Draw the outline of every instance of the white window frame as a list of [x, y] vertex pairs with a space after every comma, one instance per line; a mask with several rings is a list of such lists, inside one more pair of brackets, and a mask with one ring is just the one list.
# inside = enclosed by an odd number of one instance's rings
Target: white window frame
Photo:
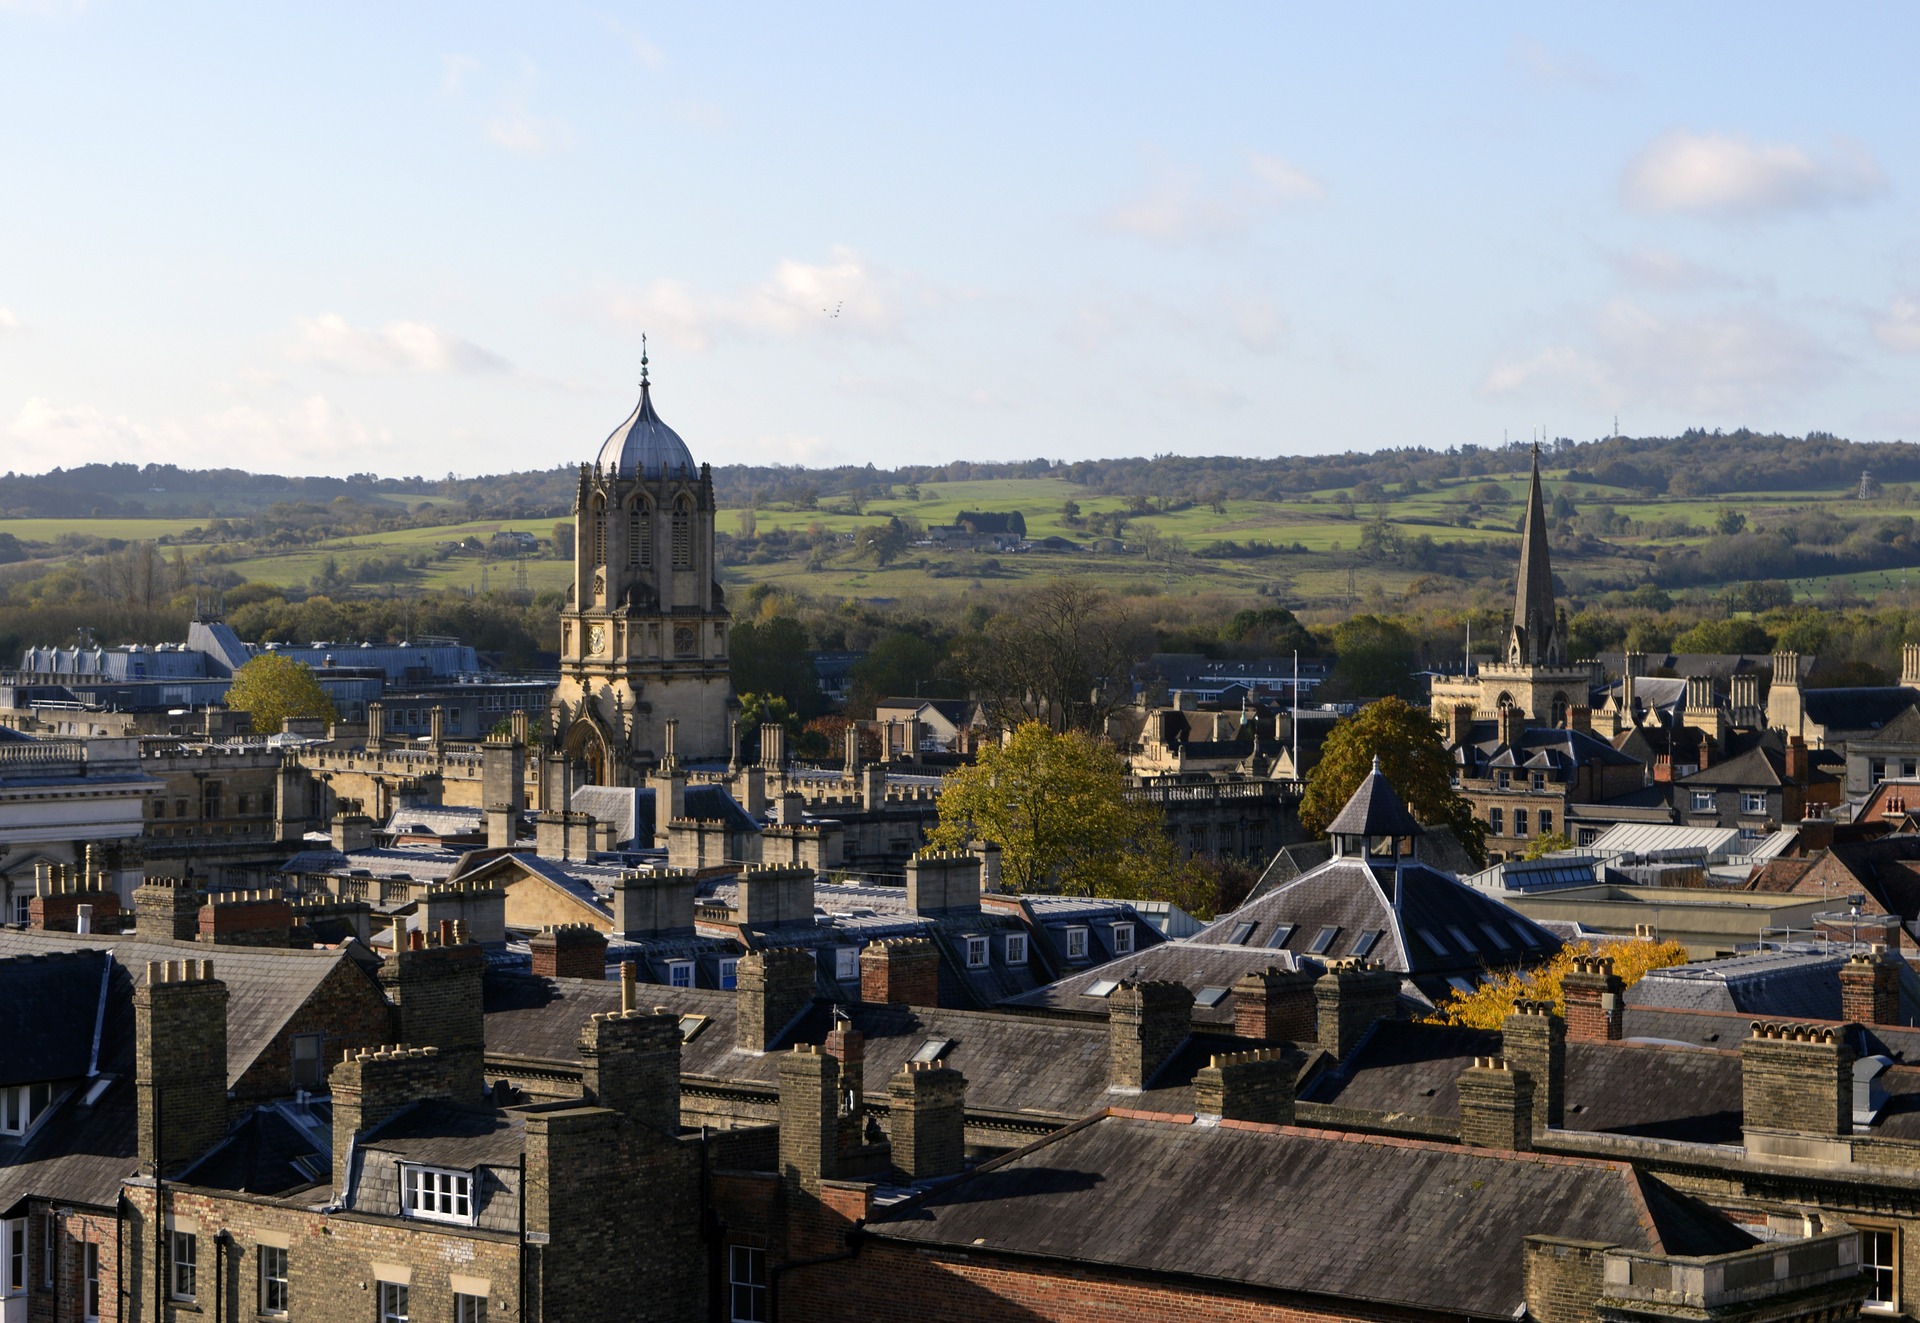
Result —
[[487, 1297], [461, 1293], [456, 1293], [454, 1297], [454, 1323], [486, 1323], [487, 1315]]
[[196, 1233], [175, 1228], [169, 1231], [169, 1295], [174, 1300], [197, 1300], [198, 1238]]
[[1025, 933], [1017, 933], [1007, 935], [1005, 942], [1005, 959], [1009, 966], [1024, 966], [1028, 959], [1028, 939]]
[[0, 1228], [6, 1234], [5, 1279], [0, 1281], [0, 1296], [10, 1297], [26, 1294], [28, 1270], [28, 1221], [24, 1216], [6, 1221]]
[[97, 1323], [100, 1318], [100, 1309], [102, 1290], [99, 1256], [99, 1243], [87, 1240], [82, 1247], [83, 1287], [83, 1314], [88, 1323]]
[[[1898, 1228], [1881, 1226], [1857, 1226], [1861, 1239], [1861, 1262], [1873, 1281], [1875, 1294], [1864, 1302], [1863, 1309], [1875, 1313], [1898, 1313], [1900, 1308], [1901, 1283], [1900, 1260], [1900, 1233]], [[1884, 1237], [1889, 1259], [1883, 1263], [1874, 1255], [1875, 1237]], [[1883, 1272], [1890, 1283], [1891, 1299], [1882, 1300], [1878, 1297]]]
[[30, 1132], [52, 1103], [52, 1085], [48, 1081], [0, 1088], [0, 1134], [22, 1136]]
[[738, 959], [734, 957], [722, 957], [719, 962], [719, 987], [724, 990], [737, 988], [737, 973]]
[[[286, 1316], [289, 1312], [289, 1252], [286, 1247], [262, 1245], [257, 1247], [259, 1286], [259, 1313], [266, 1316]], [[278, 1308], [273, 1303], [276, 1293], [279, 1301]]]
[[1715, 810], [1717, 806], [1717, 798], [1714, 792], [1710, 791], [1692, 790], [1690, 794], [1690, 803], [1689, 812], [1710, 812]]
[[1135, 951], [1135, 925], [1130, 921], [1121, 921], [1111, 924], [1113, 951], [1116, 956], [1131, 954]]
[[42, 1216], [43, 1244], [43, 1288], [49, 1292], [53, 1289], [55, 1277], [55, 1249], [59, 1232], [59, 1218], [53, 1211], [47, 1211]]
[[1088, 928], [1080, 926], [1065, 929], [1067, 958], [1071, 960], [1084, 959], [1087, 955]]
[[690, 988], [694, 986], [694, 969], [692, 960], [672, 960], [667, 962], [668, 985], [677, 988]]
[[1767, 797], [1764, 791], [1754, 792], [1742, 791], [1740, 797], [1740, 812], [1744, 814], [1764, 814], [1767, 810]]
[[859, 948], [855, 946], [836, 947], [835, 956], [835, 965], [836, 979], [842, 982], [857, 980], [859, 976]]
[[965, 940], [965, 948], [966, 964], [969, 969], [978, 969], [987, 967], [990, 963], [990, 947], [989, 938], [982, 936], [967, 936]]
[[476, 1218], [476, 1201], [474, 1197], [475, 1174], [472, 1170], [449, 1169], [413, 1164], [401, 1164], [401, 1194], [402, 1214], [408, 1218], [469, 1226], [474, 1225]]
[[760, 1248], [738, 1244], [728, 1247], [728, 1317], [731, 1323], [766, 1323], [769, 1318], [766, 1251]]
[[410, 1284], [382, 1281], [378, 1281], [377, 1289], [378, 1320], [382, 1323], [410, 1323]]

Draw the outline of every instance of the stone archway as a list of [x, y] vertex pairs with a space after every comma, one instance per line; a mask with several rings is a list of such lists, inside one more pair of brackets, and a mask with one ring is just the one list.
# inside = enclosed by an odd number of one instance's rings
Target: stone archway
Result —
[[611, 785], [616, 783], [610, 777], [612, 766], [608, 741], [596, 722], [590, 719], [578, 719], [570, 725], [563, 746], [563, 751], [574, 770], [576, 784], [589, 785]]

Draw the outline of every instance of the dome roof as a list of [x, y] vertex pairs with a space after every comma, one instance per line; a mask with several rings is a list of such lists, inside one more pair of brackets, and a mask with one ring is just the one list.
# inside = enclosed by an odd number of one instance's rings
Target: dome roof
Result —
[[697, 468], [689, 449], [679, 435], [660, 420], [651, 403], [649, 383], [643, 378], [639, 401], [634, 411], [605, 441], [596, 458], [600, 467], [623, 477], [643, 476], [660, 477], [684, 469], [690, 474]]

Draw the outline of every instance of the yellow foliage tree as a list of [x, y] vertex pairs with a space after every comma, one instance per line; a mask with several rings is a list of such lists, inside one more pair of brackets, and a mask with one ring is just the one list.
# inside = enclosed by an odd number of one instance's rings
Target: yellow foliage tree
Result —
[[1441, 1002], [1426, 1022], [1484, 1029], [1499, 1029], [1519, 1000], [1551, 1001], [1558, 1015], [1566, 1015], [1564, 979], [1578, 957], [1597, 955], [1612, 958], [1615, 973], [1629, 987], [1651, 970], [1684, 964], [1689, 960], [1686, 949], [1680, 942], [1625, 938], [1596, 944], [1588, 942], [1566, 944], [1549, 964], [1529, 972], [1508, 972], [1497, 974], [1470, 993], [1456, 993]]
[[255, 734], [275, 734], [282, 731], [288, 719], [317, 718], [331, 722], [337, 719], [335, 707], [308, 665], [269, 652], [253, 658], [238, 669], [226, 698], [229, 709], [248, 713]]
[[940, 849], [963, 849], [971, 840], [984, 839], [1000, 845], [1003, 885], [1013, 891], [1047, 891], [1128, 899], [1160, 898], [1173, 886], [1176, 869], [1162, 814], [1154, 804], [1128, 799], [1125, 765], [1111, 749], [1078, 732], [1057, 733], [1036, 720], [1021, 724], [1005, 744], [987, 744], [975, 763], [947, 778], [938, 802], [939, 819], [929, 842]]

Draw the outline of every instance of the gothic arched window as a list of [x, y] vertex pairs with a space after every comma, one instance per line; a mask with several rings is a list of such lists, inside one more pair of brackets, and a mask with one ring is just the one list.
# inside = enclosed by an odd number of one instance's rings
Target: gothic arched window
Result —
[[653, 565], [652, 522], [650, 509], [643, 498], [630, 505], [628, 516], [628, 532], [627, 563], [630, 568], [649, 568]]
[[674, 569], [690, 569], [693, 561], [690, 501], [683, 495], [676, 500], [672, 520], [672, 561]]
[[606, 538], [607, 532], [605, 506], [601, 499], [595, 498], [591, 510], [591, 520], [592, 528], [590, 549], [591, 553], [591, 563], [602, 565], [606, 564]]

